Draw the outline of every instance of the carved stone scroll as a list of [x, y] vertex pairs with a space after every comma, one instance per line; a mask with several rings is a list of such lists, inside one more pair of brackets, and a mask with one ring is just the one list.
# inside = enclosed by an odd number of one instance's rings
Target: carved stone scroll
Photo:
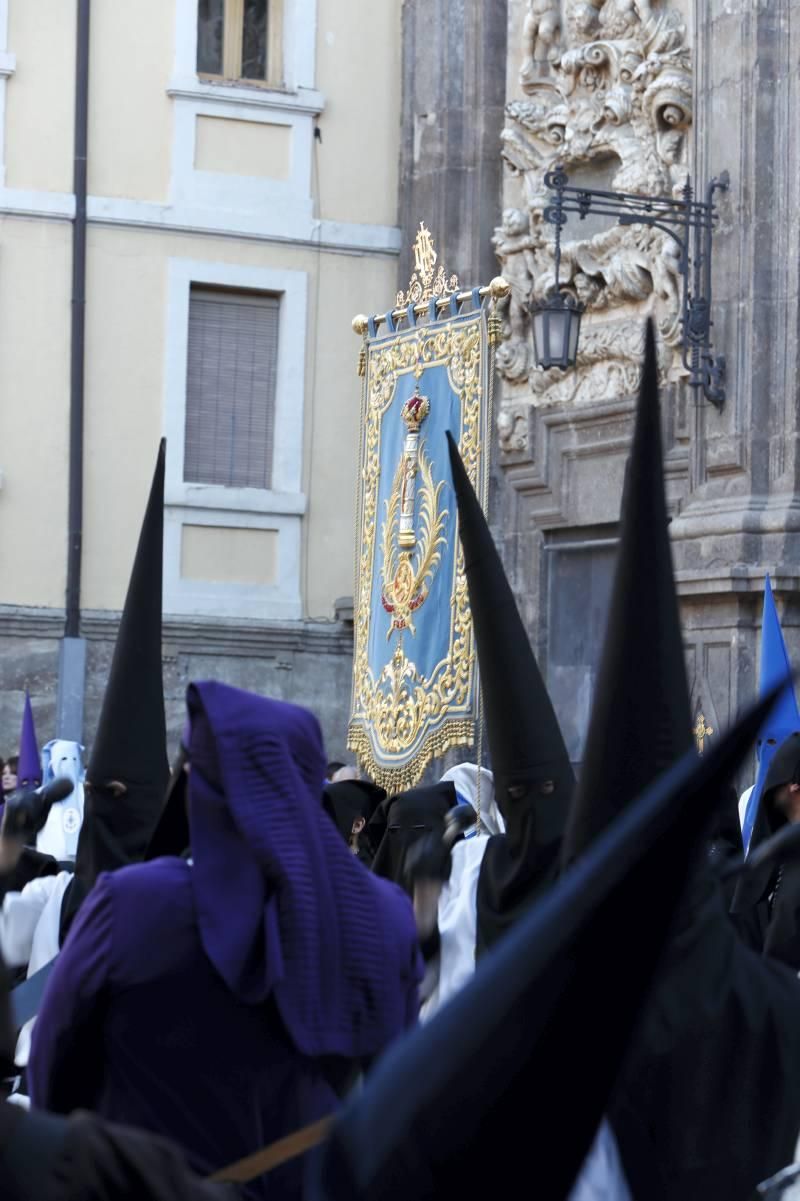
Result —
[[[533, 362], [527, 307], [533, 297], [543, 296], [554, 281], [553, 229], [541, 216], [548, 197], [543, 184], [544, 174], [560, 161], [573, 183], [652, 195], [678, 195], [687, 176], [687, 137], [692, 121], [691, 55], [683, 15], [665, 0], [527, 0], [519, 97], [508, 102], [501, 147], [508, 174], [506, 194], [512, 201], [494, 235], [494, 244], [512, 293], [506, 316], [506, 337], [497, 358], [504, 381], [504, 403], [517, 413], [521, 402], [545, 405], [605, 400], [634, 392], [638, 384], [642, 318], [647, 312], [655, 316], [665, 348], [660, 366], [666, 379], [680, 379], [680, 284], [678, 250], [673, 240], [658, 229], [602, 223], [584, 226], [573, 216], [564, 228], [560, 284], [587, 305], [576, 370], [541, 372]], [[501, 443], [518, 445], [521, 423], [500, 417]]]

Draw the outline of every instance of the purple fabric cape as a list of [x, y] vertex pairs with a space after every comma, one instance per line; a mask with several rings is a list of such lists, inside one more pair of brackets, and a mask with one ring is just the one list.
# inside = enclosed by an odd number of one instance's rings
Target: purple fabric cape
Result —
[[325, 761], [319, 724], [311, 713], [292, 705], [262, 698], [216, 682], [191, 684], [187, 697], [191, 724], [189, 793], [195, 906], [203, 949], [232, 992], [243, 1002], [257, 1004], [273, 994], [283, 1021], [297, 1049], [308, 1055], [371, 1056], [416, 1020], [416, 986], [421, 973], [413, 913], [408, 899], [397, 886], [371, 876], [349, 851], [323, 809], [321, 800]]

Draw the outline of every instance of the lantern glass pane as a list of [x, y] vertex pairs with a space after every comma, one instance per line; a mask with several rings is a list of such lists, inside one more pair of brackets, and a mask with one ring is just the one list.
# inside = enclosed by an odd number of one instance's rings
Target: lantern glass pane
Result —
[[533, 323], [534, 350], [536, 362], [541, 366], [546, 366], [545, 359], [547, 350], [545, 334], [546, 325], [544, 312], [539, 311], [534, 314]]
[[567, 342], [569, 319], [569, 314], [567, 310], [559, 310], [549, 313], [549, 355], [551, 363], [555, 365], [564, 365]]
[[571, 317], [568, 360], [570, 365], [574, 365], [577, 357], [577, 350], [579, 333], [581, 321], [581, 316], [580, 312], [571, 312]]

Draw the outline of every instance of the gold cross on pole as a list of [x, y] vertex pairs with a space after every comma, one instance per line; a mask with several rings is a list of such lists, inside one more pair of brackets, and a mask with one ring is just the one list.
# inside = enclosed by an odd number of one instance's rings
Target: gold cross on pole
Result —
[[704, 751], [705, 738], [714, 735], [714, 729], [706, 725], [704, 714], [699, 713], [693, 732], [697, 746], [698, 753], [702, 755]]

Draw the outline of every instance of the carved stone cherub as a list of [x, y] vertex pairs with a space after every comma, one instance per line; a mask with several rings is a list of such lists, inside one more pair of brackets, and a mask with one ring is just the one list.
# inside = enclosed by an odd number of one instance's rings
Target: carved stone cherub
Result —
[[534, 82], [541, 72], [537, 68], [537, 64], [554, 61], [557, 56], [561, 31], [561, 9], [560, 0], [528, 0], [528, 9], [523, 26], [523, 48], [525, 56], [521, 70], [520, 78], [523, 85]]

